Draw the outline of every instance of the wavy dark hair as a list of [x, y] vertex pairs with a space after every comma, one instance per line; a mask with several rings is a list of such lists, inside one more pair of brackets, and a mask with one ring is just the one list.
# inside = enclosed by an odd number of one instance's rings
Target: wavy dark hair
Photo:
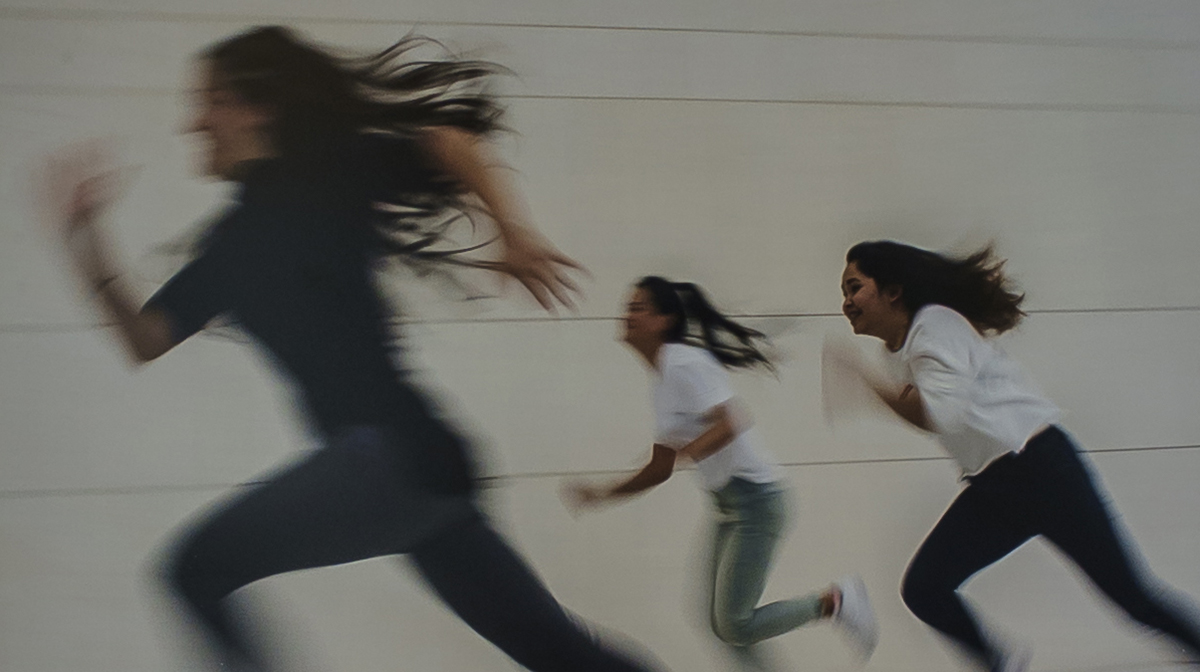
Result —
[[645, 276], [636, 283], [634, 287], [646, 291], [656, 312], [676, 318], [666, 336], [666, 342], [684, 343], [704, 348], [714, 355], [722, 365], [732, 368], [752, 368], [758, 366], [773, 371], [775, 366], [754, 342], [766, 340], [766, 336], [761, 332], [738, 323], [721, 314], [710, 302], [702, 289], [697, 284], [686, 282], [674, 282], [659, 276]]
[[[509, 72], [495, 63], [458, 57], [432, 39], [410, 34], [379, 53], [365, 55], [337, 54], [308, 42], [290, 28], [266, 26], [247, 30], [208, 47], [198, 56], [211, 66], [216, 86], [227, 88], [244, 102], [269, 108], [275, 115], [269, 131], [274, 148], [283, 160], [319, 162], [333, 155], [359, 134], [374, 133], [413, 136], [423, 127], [451, 126], [482, 136], [503, 130], [500, 121], [504, 110], [486, 86], [493, 75]], [[448, 184], [447, 188], [419, 194], [399, 193], [381, 208], [378, 228], [384, 251], [408, 257], [408, 261], [450, 260], [451, 255], [477, 248], [433, 251], [434, 244], [441, 241], [452, 224], [466, 220], [473, 226], [478, 209], [460, 189]], [[416, 58], [415, 51], [424, 46], [438, 49], [442, 58]], [[465, 265], [488, 266], [487, 262], [470, 262]]]
[[901, 290], [900, 299], [911, 316], [927, 304], [938, 304], [951, 308], [969, 320], [982, 335], [991, 332], [999, 334], [1016, 327], [1026, 314], [1020, 307], [1025, 298], [1024, 293], [1019, 293], [1003, 271], [1005, 260], [996, 257], [992, 243], [964, 257], [953, 257], [893, 241], [868, 241], [852, 246], [846, 256], [846, 263], [855, 263], [859, 271], [874, 280], [880, 289], [897, 288]]

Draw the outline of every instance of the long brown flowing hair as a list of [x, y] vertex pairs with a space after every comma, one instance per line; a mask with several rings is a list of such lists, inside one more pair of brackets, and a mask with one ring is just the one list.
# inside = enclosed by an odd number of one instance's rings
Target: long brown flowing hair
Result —
[[887, 288], [901, 288], [901, 302], [911, 316], [927, 304], [938, 304], [951, 308], [969, 320], [980, 333], [992, 332], [999, 334], [1016, 327], [1026, 314], [1020, 308], [1026, 295], [1017, 291], [1003, 269], [1006, 260], [998, 259], [991, 244], [963, 257], [953, 257], [893, 241], [867, 241], [851, 247], [846, 256], [847, 263], [855, 263], [859, 271], [874, 280], [881, 290]]
[[[411, 35], [372, 55], [336, 55], [331, 49], [317, 46], [284, 26], [257, 27], [218, 42], [200, 53], [200, 58], [210, 64], [218, 84], [231, 90], [244, 102], [269, 108], [275, 114], [269, 131], [274, 147], [283, 160], [318, 162], [340, 150], [348, 140], [365, 133], [380, 133], [411, 137], [424, 127], [451, 126], [482, 136], [500, 132], [503, 109], [487, 86], [492, 76], [508, 72], [502, 66], [486, 61], [459, 57], [430, 38]], [[433, 261], [488, 267], [488, 263], [464, 259], [460, 254], [483, 246], [437, 250], [452, 225], [466, 221], [474, 228], [478, 207], [460, 190], [449, 184], [443, 189], [431, 189], [421, 193], [397, 193], [379, 207], [376, 228], [381, 249], [416, 267], [419, 272], [432, 270]], [[438, 50], [440, 58], [417, 58], [416, 53], [426, 47]]]

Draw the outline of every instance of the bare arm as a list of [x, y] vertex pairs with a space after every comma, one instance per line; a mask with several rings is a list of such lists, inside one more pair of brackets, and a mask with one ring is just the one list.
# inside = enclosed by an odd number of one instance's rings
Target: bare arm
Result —
[[602, 486], [579, 482], [567, 484], [564, 488], [564, 497], [572, 508], [579, 509], [597, 505], [603, 502], [634, 495], [648, 490], [668, 480], [673, 472], [676, 459], [675, 450], [660, 444], [654, 444], [650, 462], [637, 472], [630, 476], [613, 484]]
[[677, 451], [660, 444], [655, 444], [650, 462], [638, 472], [627, 478], [607, 486], [599, 486], [583, 483], [568, 484], [564, 489], [564, 495], [573, 508], [580, 509], [616, 499], [635, 495], [650, 489], [669, 479], [673, 472], [678, 457], [682, 456], [696, 462], [700, 461], [724, 448], [737, 436], [740, 427], [745, 425], [745, 419], [736, 419], [732, 403], [725, 403], [712, 408], [707, 415], [710, 425], [701, 435]]
[[875, 392], [881, 400], [903, 419], [922, 430], [933, 431], [932, 427], [920, 397], [920, 392], [911, 384], [906, 386], [898, 393], [883, 386], [872, 386]]
[[826, 370], [823, 375], [846, 375], [856, 378], [869, 389], [894, 412], [906, 421], [923, 430], [932, 431], [932, 427], [924, 408], [919, 391], [911, 383], [897, 391], [898, 384], [875, 367], [869, 365], [858, 348], [846, 340], [826, 338], [823, 347], [823, 366]]
[[106, 321], [115, 323], [120, 341], [131, 363], [141, 364], [154, 360], [175, 346], [168, 318], [161, 312], [152, 308], [140, 309], [141, 303], [122, 279], [122, 273], [106, 252], [102, 236], [96, 227], [90, 226], [88, 230], [74, 233], [69, 246], [76, 274], [92, 292]]
[[62, 242], [74, 272], [97, 302], [104, 317], [115, 323], [122, 344], [132, 364], [149, 362], [175, 346], [168, 319], [160, 311], [139, 309], [140, 303], [122, 279], [123, 272], [115, 262], [109, 245], [97, 223], [100, 215], [113, 201], [119, 175], [113, 170], [101, 170], [102, 160], [98, 147], [68, 149], [48, 161], [43, 181], [43, 203], [47, 218]]
[[556, 302], [567, 307], [573, 307], [572, 292], [578, 292], [578, 287], [565, 272], [567, 268], [583, 270], [581, 265], [558, 250], [532, 226], [527, 207], [509, 178], [509, 170], [492, 152], [489, 144], [483, 138], [453, 127], [435, 127], [424, 130], [420, 143], [438, 167], [482, 200], [498, 229], [504, 248], [504, 257], [498, 269], [516, 278], [546, 310], [552, 310]]
[[709, 426], [701, 435], [680, 450], [679, 454], [688, 458], [694, 462], [698, 462], [719, 451], [733, 441], [738, 432], [731, 408], [731, 404], [725, 403], [712, 408], [706, 416]]

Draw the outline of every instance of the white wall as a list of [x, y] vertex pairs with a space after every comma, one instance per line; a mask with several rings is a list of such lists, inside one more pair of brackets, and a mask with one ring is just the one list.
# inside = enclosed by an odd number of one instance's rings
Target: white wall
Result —
[[[0, 0], [0, 614], [0, 671], [150, 671], [174, 664], [157, 634], [167, 616], [146, 578], [156, 547], [192, 510], [307, 446], [283, 388], [247, 348], [204, 336], [133, 376], [82, 300], [29, 211], [29, 171], [40, 156], [71, 138], [109, 136], [141, 171], [111, 224], [147, 292], [163, 274], [148, 252], [215, 208], [223, 190], [188, 178], [191, 146], [173, 134], [184, 111], [189, 54], [249, 23], [288, 22], [332, 43], [378, 47], [413, 28], [505, 63], [520, 75], [502, 83], [517, 134], [503, 141], [541, 227], [596, 275], [579, 314], [547, 319], [524, 300], [462, 305], [423, 287], [403, 284], [412, 360], [488, 451], [494, 515], [568, 606], [601, 624], [635, 636], [676, 670], [717, 670], [724, 664], [697, 608], [708, 504], [687, 474], [626, 507], [574, 521], [556, 499], [561, 475], [629, 469], [646, 455], [651, 431], [643, 369], [613, 338], [623, 297], [635, 276], [652, 272], [698, 280], [727, 308], [779, 337], [786, 360], [779, 376], [736, 379], [799, 501], [794, 530], [775, 570], [768, 597], [819, 587], [849, 570], [863, 573], [881, 616], [884, 635], [871, 670], [957, 670], [933, 634], [904, 609], [895, 590], [909, 556], [957, 490], [952, 466], [929, 440], [884, 418], [834, 433], [821, 420], [818, 354], [823, 333], [843, 330], [837, 285], [845, 249], [858, 240], [884, 236], [957, 251], [994, 239], [1028, 294], [1033, 316], [1005, 344], [1068, 412], [1067, 425], [1090, 451], [1124, 523], [1162, 579], [1200, 596], [1200, 494], [1192, 476], [1200, 467], [1199, 293], [1192, 271], [1200, 244], [1200, 77], [1200, 5], [1182, 0], [943, 1], [659, 2], [379, 2]], [[264, 581], [288, 618], [298, 658], [311, 654], [333, 669], [508, 669], [512, 667], [384, 559]], [[1155, 670], [1168, 659], [1106, 607], [1051, 550], [1035, 542], [977, 578], [966, 591], [1003, 630], [1037, 647], [1034, 670]], [[781, 654], [808, 670], [845, 670], [850, 657], [826, 627], [781, 637]]]

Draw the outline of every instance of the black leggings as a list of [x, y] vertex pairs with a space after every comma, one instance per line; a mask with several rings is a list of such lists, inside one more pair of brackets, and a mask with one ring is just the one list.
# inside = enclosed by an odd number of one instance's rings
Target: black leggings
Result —
[[273, 669], [271, 652], [257, 640], [229, 598], [232, 592], [259, 579], [295, 570], [339, 564], [384, 555], [409, 554], [428, 584], [467, 624], [530, 671], [635, 671], [649, 668], [603, 646], [573, 621], [528, 567], [481, 516], [469, 498], [454, 494], [439, 494], [421, 485], [411, 474], [414, 460], [407, 458], [395, 436], [375, 428], [357, 428], [339, 435], [330, 445], [261, 486], [235, 497], [189, 529], [172, 551], [163, 569], [169, 588], [184, 601], [211, 643], [214, 661], [222, 670], [255, 671]]
[[960, 645], [982, 665], [996, 666], [1002, 655], [984, 635], [957, 590], [971, 576], [1005, 556], [1036, 535], [1044, 536], [1077, 564], [1103, 593], [1135, 620], [1170, 636], [1183, 652], [1200, 657], [1200, 629], [1162, 594], [1153, 578], [1140, 572], [1117, 532], [1110, 513], [1069, 437], [1055, 426], [1030, 439], [1022, 453], [1002, 456], [973, 478], [940, 519], [916, 553], [903, 579], [902, 599], [916, 616]]

